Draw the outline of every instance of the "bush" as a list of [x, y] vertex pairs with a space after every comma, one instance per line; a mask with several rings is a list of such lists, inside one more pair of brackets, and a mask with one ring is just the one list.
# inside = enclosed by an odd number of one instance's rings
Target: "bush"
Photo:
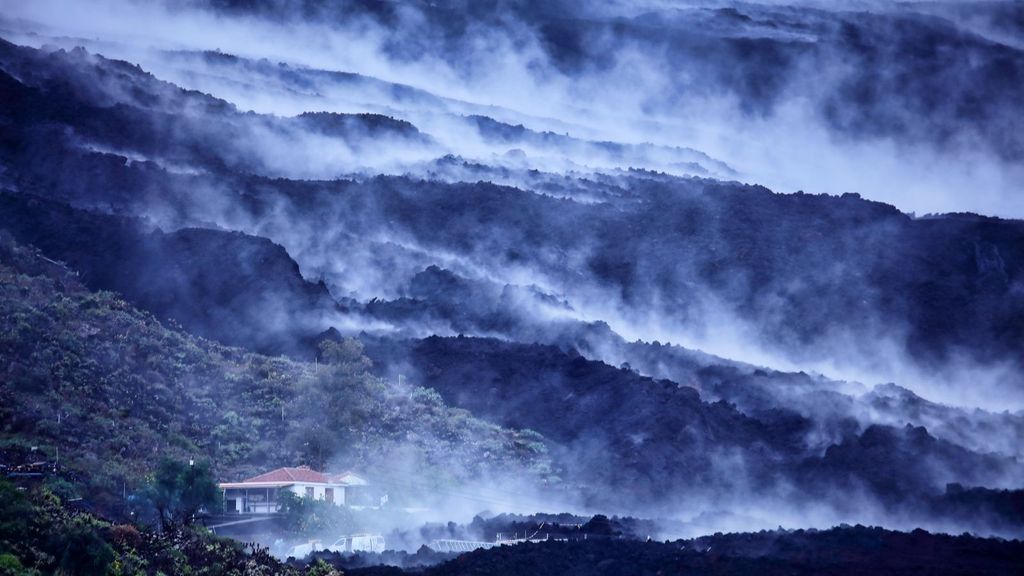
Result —
[[83, 576], [92, 576], [105, 574], [115, 559], [115, 554], [113, 548], [103, 540], [95, 525], [87, 524], [78, 527], [65, 535], [63, 539], [57, 538], [60, 573], [65, 574], [79, 574]]
[[176, 525], [190, 525], [201, 510], [218, 511], [222, 504], [221, 492], [214, 479], [207, 463], [185, 463], [165, 458], [160, 465], [146, 488], [146, 498], [157, 514], [162, 528], [166, 530]]
[[281, 511], [284, 515], [284, 525], [289, 532], [304, 537], [325, 534], [331, 537], [360, 531], [362, 527], [354, 511], [344, 506], [338, 506], [327, 501], [301, 497], [290, 492], [284, 492], [279, 498]]
[[28, 576], [31, 574], [38, 574], [38, 572], [32, 571], [25, 569], [19, 559], [15, 556], [9, 553], [0, 554], [0, 576]]

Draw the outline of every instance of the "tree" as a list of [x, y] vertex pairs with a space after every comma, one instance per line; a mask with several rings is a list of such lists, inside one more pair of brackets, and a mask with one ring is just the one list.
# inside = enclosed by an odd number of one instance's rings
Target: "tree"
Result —
[[325, 340], [319, 344], [319, 359], [322, 363], [314, 377], [300, 382], [298, 392], [291, 404], [294, 417], [290, 418], [287, 443], [295, 453], [301, 454], [303, 462], [320, 469], [337, 454], [337, 446], [363, 446], [367, 434], [372, 432], [386, 411], [384, 404], [387, 392], [384, 382], [370, 372], [373, 363], [363, 354], [363, 344], [356, 339], [348, 338], [341, 341]]
[[340, 342], [329, 340], [322, 341], [319, 345], [319, 357], [322, 362], [337, 367], [343, 373], [347, 375], [363, 374], [369, 371], [373, 363], [363, 354], [364, 350], [362, 343], [358, 340], [353, 338], [346, 338]]
[[60, 549], [58, 574], [74, 574], [87, 575], [106, 574], [108, 568], [114, 561], [116, 557], [115, 551], [101, 536], [97, 524], [93, 523], [81, 523], [73, 525], [59, 537], [51, 540]]
[[7, 543], [15, 542], [24, 537], [33, 527], [31, 520], [34, 516], [34, 510], [32, 505], [22, 492], [5, 479], [0, 478], [0, 551], [5, 548]]
[[165, 458], [161, 463], [146, 489], [146, 499], [157, 514], [161, 526], [165, 531], [176, 525], [186, 525], [192, 523], [199, 512], [204, 509], [211, 512], [219, 510], [222, 504], [221, 492], [213, 479], [208, 463], [185, 463]]
[[353, 510], [344, 506], [338, 506], [331, 502], [302, 497], [290, 492], [284, 491], [279, 497], [280, 511], [283, 515], [283, 525], [288, 532], [304, 536], [327, 535], [333, 538], [341, 534], [360, 531], [363, 527]]

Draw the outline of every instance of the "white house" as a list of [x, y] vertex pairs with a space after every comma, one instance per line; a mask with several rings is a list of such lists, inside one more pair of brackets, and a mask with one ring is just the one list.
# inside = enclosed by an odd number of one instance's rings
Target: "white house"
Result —
[[283, 491], [291, 492], [299, 496], [323, 500], [342, 506], [354, 500], [355, 492], [360, 486], [367, 486], [367, 481], [351, 472], [332, 474], [315, 471], [306, 466], [292, 468], [288, 467], [278, 469], [238, 482], [220, 483], [220, 488], [224, 491], [225, 511], [229, 513], [264, 514], [278, 512], [279, 496]]

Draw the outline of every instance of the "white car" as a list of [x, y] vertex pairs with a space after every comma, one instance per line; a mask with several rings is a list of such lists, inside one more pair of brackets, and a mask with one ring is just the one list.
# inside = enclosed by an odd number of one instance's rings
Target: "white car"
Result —
[[383, 536], [378, 534], [355, 534], [340, 537], [330, 545], [324, 546], [320, 540], [311, 540], [306, 543], [296, 545], [289, 549], [288, 556], [300, 559], [313, 552], [323, 551], [343, 553], [364, 552], [383, 552], [385, 548], [385, 541]]
[[379, 553], [385, 551], [385, 541], [383, 536], [379, 534], [353, 534], [355, 535], [343, 536], [330, 545], [323, 549], [341, 553], [362, 552], [370, 552]]
[[293, 546], [287, 551], [287, 556], [299, 559], [303, 558], [312, 552], [322, 550], [323, 548], [321, 541], [317, 540], [311, 540], [306, 543]]

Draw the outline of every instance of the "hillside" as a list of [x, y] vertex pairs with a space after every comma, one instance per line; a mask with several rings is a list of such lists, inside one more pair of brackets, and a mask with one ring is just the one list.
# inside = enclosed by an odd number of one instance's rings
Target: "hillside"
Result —
[[[952, 411], [945, 419], [962, 422], [964, 429], [938, 428], [939, 437], [920, 424], [931, 420], [914, 415], [914, 404], [893, 399], [889, 407], [895, 417], [888, 425], [860, 421], [858, 413], [872, 408], [882, 391], [854, 397], [812, 385], [813, 392], [787, 396], [783, 390], [807, 375], [732, 372], [719, 365], [697, 371], [695, 382], [712, 382], [714, 378], [728, 379], [737, 390], [757, 386], [780, 390], [776, 406], [743, 410], [727, 399], [744, 398], [743, 392], [725, 393], [726, 400], [709, 401], [703, 392], [671, 380], [647, 378], [626, 367], [617, 368], [553, 346], [519, 344], [490, 339], [436, 337], [400, 342], [366, 338], [368, 352], [382, 373], [403, 372], [415, 382], [428, 382], [449, 403], [503, 426], [534, 429], [545, 437], [568, 482], [595, 509], [652, 516], [666, 507], [716, 514], [732, 500], [757, 500], [793, 507], [801, 498], [813, 498], [823, 514], [872, 522], [882, 518], [917, 526], [945, 526], [951, 523], [1016, 535], [1024, 524], [1024, 514], [1005, 503], [1020, 496], [1021, 491], [980, 490], [967, 505], [962, 486], [1017, 487], [1014, 480], [1023, 473], [1017, 452], [998, 453], [990, 445], [966, 443], [974, 427], [992, 425], [992, 435], [1012, 434], [1020, 424], [1019, 416], [997, 425], [980, 412]], [[755, 518], [765, 513], [750, 503], [734, 513]], [[802, 402], [817, 403], [816, 411], [800, 406]]]
[[172, 319], [187, 328], [191, 333], [232, 345], [244, 345], [264, 353], [298, 352], [303, 349], [300, 340], [317, 331], [321, 325], [339, 317], [343, 311], [323, 284], [307, 282], [285, 250], [266, 239], [228, 231], [198, 228], [181, 229], [165, 233], [138, 219], [75, 209], [62, 203], [0, 192], [0, 225], [24, 244], [36, 246], [52, 257], [67, 263], [82, 276], [83, 283], [91, 288], [118, 292], [137, 306], [165, 319]]
[[[742, 574], [1014, 574], [1024, 515], [1024, 8], [1013, 0], [902, 2], [482, 0], [193, 0], [182, 2], [35, 0], [8, 3], [0, 15], [0, 470], [14, 485], [13, 511], [31, 518], [29, 529], [0, 519], [0, 573], [68, 572], [72, 557], [113, 574], [199, 573], [284, 574]], [[274, 480], [218, 490], [214, 480], [241, 480], [267, 471]], [[218, 534], [268, 547], [237, 546], [186, 526], [200, 521]]]
[[[919, 218], [857, 195], [780, 194], [760, 186], [642, 171], [571, 172], [566, 178], [500, 165], [450, 183], [436, 164], [410, 161], [398, 175], [342, 171], [340, 162], [349, 152], [328, 153], [330, 170], [296, 171], [298, 166], [318, 165], [325, 156], [302, 146], [349, 146], [351, 153], [376, 159], [377, 152], [356, 153], [350, 137], [321, 143], [316, 136], [280, 126], [276, 116], [240, 113], [211, 96], [178, 88], [139, 69], [81, 51], [42, 51], [6, 44], [0, 52], [8, 76], [2, 87], [10, 102], [3, 153], [17, 190], [93, 209], [142, 217], [167, 228], [215, 226], [266, 238], [283, 247], [308, 277], [320, 279], [335, 296], [366, 301], [406, 296], [416, 275], [434, 264], [476, 279], [534, 277], [569, 306], [565, 314], [576, 318], [617, 316], [620, 331], [639, 332], [656, 317], [655, 330], [677, 337], [704, 338], [717, 318], [740, 327], [744, 344], [791, 363], [838, 363], [854, 372], [916, 374], [922, 382], [996, 363], [1019, 369], [1024, 307], [1019, 287], [1024, 278], [1024, 228], [1018, 221], [961, 214]], [[268, 351], [260, 330], [198, 326], [199, 332]], [[328, 326], [325, 318], [313, 330], [304, 314], [282, 314], [309, 338]], [[294, 147], [302, 161], [283, 165], [277, 150]], [[304, 122], [315, 127], [331, 116], [312, 115]], [[371, 133], [367, 137], [385, 147], [391, 140]], [[449, 321], [443, 316], [430, 331], [441, 331]], [[402, 124], [396, 138], [417, 128]], [[267, 143], [254, 150], [244, 146], [253, 140]], [[295, 298], [284, 297], [281, 305], [296, 306]], [[393, 314], [382, 319], [402, 326]], [[516, 312], [522, 320], [537, 312]], [[89, 247], [69, 237], [79, 250]], [[117, 79], [93, 84], [96, 77]]]
[[465, 481], [490, 472], [534, 474], [544, 470], [548, 460], [542, 439], [535, 434], [512, 431], [481, 422], [464, 411], [448, 408], [433, 391], [386, 382], [371, 375], [358, 343], [345, 343], [340, 365], [315, 365], [259, 355], [194, 337], [137, 310], [112, 293], [88, 291], [77, 274], [4, 236], [0, 253], [2, 383], [0, 409], [4, 453], [11, 457], [34, 446], [66, 469], [70, 477], [81, 479], [75, 490], [98, 508], [114, 514], [123, 508], [123, 488], [136, 489], [158, 460], [166, 456], [209, 460], [223, 479], [244, 477], [274, 467], [304, 463], [317, 467], [333, 464], [384, 475], [395, 466], [420, 466], [429, 485]]

